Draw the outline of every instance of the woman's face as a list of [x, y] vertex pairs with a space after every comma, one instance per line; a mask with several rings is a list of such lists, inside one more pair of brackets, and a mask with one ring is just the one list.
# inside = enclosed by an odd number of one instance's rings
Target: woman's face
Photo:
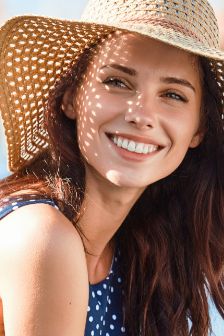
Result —
[[78, 140], [80, 149], [86, 161], [86, 169], [93, 174], [100, 176], [119, 186], [144, 188], [154, 182], [171, 174], [180, 164], [189, 148], [195, 147], [199, 144], [201, 136], [199, 132], [201, 101], [202, 94], [200, 70], [197, 62], [197, 58], [186, 52], [152, 39], [135, 34], [126, 34], [116, 33], [101, 45], [88, 68], [81, 86], [71, 102], [70, 92], [65, 95], [64, 99], [65, 113], [69, 117], [77, 120]]

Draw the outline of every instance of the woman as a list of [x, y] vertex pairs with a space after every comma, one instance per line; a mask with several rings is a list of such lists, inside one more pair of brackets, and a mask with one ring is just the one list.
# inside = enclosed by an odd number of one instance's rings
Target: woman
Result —
[[21, 17], [10, 20], [1, 30], [1, 108], [8, 141], [10, 168], [13, 174], [1, 182], [0, 263], [0, 289], [2, 304], [2, 333], [6, 335], [132, 335], [208, 335], [212, 322], [209, 315], [208, 298], [212, 297], [222, 319], [224, 315], [223, 267], [224, 251], [224, 224], [223, 202], [224, 196], [223, 109], [224, 53], [218, 49], [218, 31], [213, 12], [207, 1], [147, 1], [89, 1], [81, 23], [36, 17]]

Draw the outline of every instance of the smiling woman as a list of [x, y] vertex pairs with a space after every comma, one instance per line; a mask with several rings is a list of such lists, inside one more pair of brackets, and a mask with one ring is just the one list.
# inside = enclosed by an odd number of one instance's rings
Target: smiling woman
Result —
[[[149, 0], [127, 1], [91, 0], [80, 23], [40, 17], [20, 17], [10, 20], [0, 31], [0, 76], [1, 110], [8, 142], [8, 158], [12, 175], [0, 182], [0, 290], [3, 309], [1, 320], [5, 335], [61, 335], [152, 336], [207, 335], [214, 328], [217, 317], [224, 318], [223, 264], [224, 258], [224, 215], [223, 210], [224, 188], [224, 128], [223, 121], [224, 53], [218, 49], [218, 31], [212, 8], [206, 0], [180, 2]], [[215, 318], [210, 312], [209, 304], [213, 300], [217, 309]]]
[[[168, 175], [179, 166], [189, 147], [196, 147], [200, 142], [203, 130], [199, 130], [201, 102], [201, 82], [200, 67], [197, 58], [166, 44], [139, 35], [118, 33], [113, 35], [100, 47], [84, 75], [80, 89], [73, 94], [74, 88], [69, 88], [64, 97], [63, 102], [64, 112], [68, 118], [76, 120], [80, 151], [87, 161], [86, 174], [92, 169], [118, 186], [142, 188], [142, 192], [148, 184], [149, 185]], [[126, 50], [128, 57], [123, 57], [121, 66], [119, 50]], [[86, 130], [90, 131], [91, 137], [87, 137]], [[177, 66], [176, 59], [180, 59]]]

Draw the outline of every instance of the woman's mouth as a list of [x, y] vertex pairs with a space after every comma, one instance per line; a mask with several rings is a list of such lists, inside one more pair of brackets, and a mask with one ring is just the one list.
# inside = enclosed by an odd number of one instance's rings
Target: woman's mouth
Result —
[[133, 139], [126, 138], [120, 135], [109, 134], [107, 133], [106, 135], [110, 140], [116, 147], [120, 154], [126, 158], [132, 159], [139, 161], [143, 159], [145, 159], [152, 155], [153, 153], [157, 152], [162, 148], [158, 145], [147, 143], [134, 141]]

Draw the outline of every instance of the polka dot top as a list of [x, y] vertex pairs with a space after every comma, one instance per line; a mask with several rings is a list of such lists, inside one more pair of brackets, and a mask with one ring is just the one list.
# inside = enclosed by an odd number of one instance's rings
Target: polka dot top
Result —
[[[122, 298], [123, 294], [122, 287], [122, 279], [119, 273], [119, 261], [120, 253], [119, 249], [116, 249], [109, 273], [105, 279], [96, 284], [89, 285], [89, 300], [87, 312], [87, 319], [86, 323], [85, 336], [122, 336], [127, 335], [123, 322], [122, 303]], [[32, 197], [29, 194], [29, 199], [19, 197], [15, 197], [9, 204], [7, 199], [3, 200], [8, 204], [0, 208], [0, 219], [1, 219], [13, 211], [23, 206], [36, 203], [43, 203], [48, 204], [58, 209], [56, 205], [52, 200], [43, 198], [43, 199]]]
[[97, 284], [89, 286], [89, 301], [85, 336], [94, 336], [98, 335], [109, 336], [118, 336], [125, 335], [125, 328], [122, 322], [122, 288], [121, 290], [122, 279], [119, 275], [118, 265], [119, 255], [119, 250], [117, 250], [114, 256], [110, 271], [108, 275], [104, 280]]

